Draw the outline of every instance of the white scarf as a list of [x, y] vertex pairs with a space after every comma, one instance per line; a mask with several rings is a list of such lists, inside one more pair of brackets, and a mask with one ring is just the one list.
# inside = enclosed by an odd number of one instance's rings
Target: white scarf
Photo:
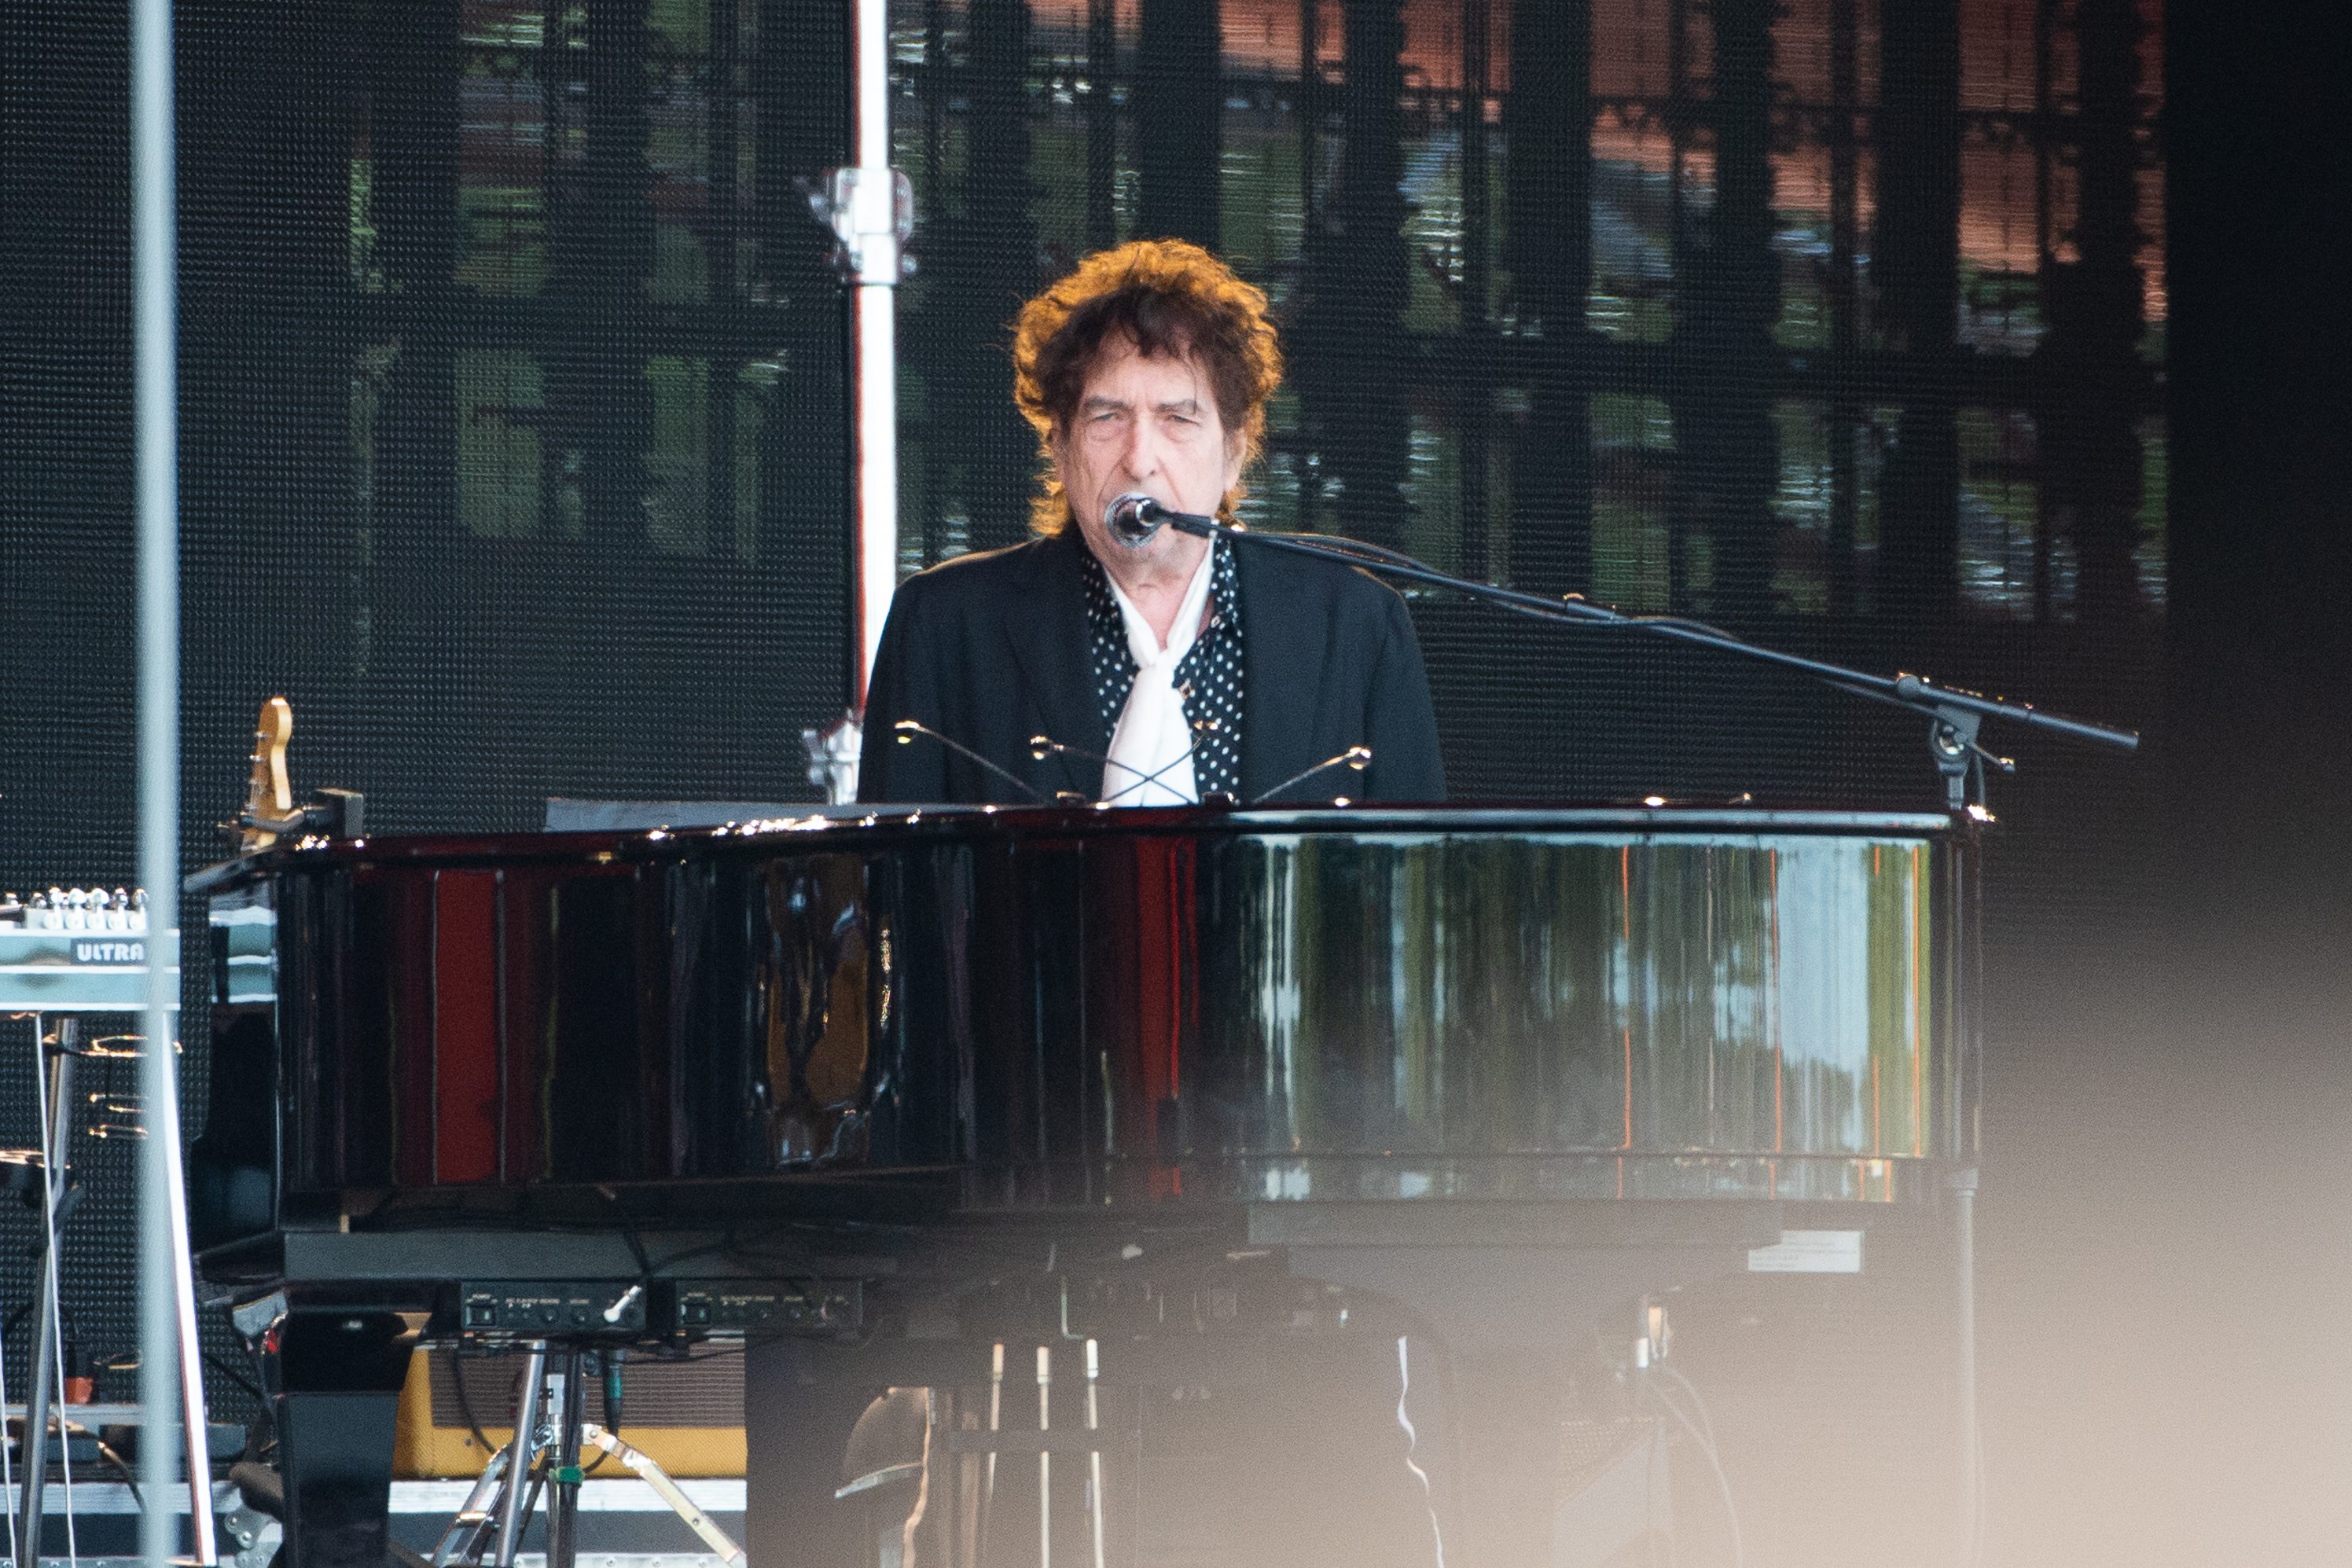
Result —
[[1125, 625], [1129, 653], [1139, 666], [1111, 740], [1102, 791], [1104, 802], [1123, 806], [1179, 805], [1197, 802], [1198, 794], [1192, 752], [1193, 738], [1176, 682], [1177, 668], [1196, 641], [1209, 593], [1215, 551], [1205, 551], [1179, 607], [1167, 645], [1162, 648], [1146, 619], [1114, 580], [1105, 575]]

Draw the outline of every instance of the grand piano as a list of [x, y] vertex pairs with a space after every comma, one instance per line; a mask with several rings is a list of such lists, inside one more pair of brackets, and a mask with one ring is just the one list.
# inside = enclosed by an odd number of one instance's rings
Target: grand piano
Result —
[[394, 1399], [418, 1343], [745, 1343], [751, 1557], [763, 1563], [1175, 1562], [1538, 1563], [1559, 1557], [1559, 1434], [1640, 1416], [1629, 1392], [1667, 1351], [1676, 1291], [1745, 1270], [1796, 1234], [1948, 1233], [1953, 1184], [1977, 1150], [1975, 828], [1965, 817], [1649, 806], [1576, 810], [836, 810], [691, 830], [288, 841], [201, 874], [215, 933], [212, 1119], [190, 1155], [201, 1267], [265, 1322], [293, 1563], [382, 1563]]

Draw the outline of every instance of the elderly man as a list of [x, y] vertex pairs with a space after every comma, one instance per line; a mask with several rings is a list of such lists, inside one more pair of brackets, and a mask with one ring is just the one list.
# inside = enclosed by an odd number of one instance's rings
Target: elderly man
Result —
[[[1094, 256], [1023, 308], [1014, 340], [1015, 400], [1037, 432], [1051, 471], [1024, 545], [962, 557], [912, 578], [899, 589], [880, 643], [866, 705], [860, 798], [874, 802], [1016, 802], [1029, 798], [1006, 779], [927, 737], [901, 745], [895, 725], [911, 718], [1024, 781], [1042, 797], [1073, 794], [1124, 805], [1181, 805], [1219, 793], [1248, 802], [1355, 745], [1372, 752], [1366, 770], [1322, 772], [1281, 793], [1282, 800], [1441, 800], [1444, 779], [1425, 673], [1412, 622], [1396, 593], [1353, 567], [1162, 529], [1133, 543], [1108, 526], [1106, 505], [1124, 495], [1145, 495], [1175, 512], [1213, 513], [1227, 523], [1263, 436], [1265, 402], [1280, 382], [1281, 361], [1265, 296], [1198, 246], [1142, 240]], [[1069, 748], [1034, 756], [1038, 735]]]

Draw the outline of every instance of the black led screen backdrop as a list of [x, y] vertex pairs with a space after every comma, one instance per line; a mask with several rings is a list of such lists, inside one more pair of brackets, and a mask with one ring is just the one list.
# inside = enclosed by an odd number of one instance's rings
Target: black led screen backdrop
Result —
[[[905, 566], [1021, 538], [1034, 445], [1003, 398], [1004, 324], [1023, 297], [1086, 251], [1133, 236], [1179, 235], [1219, 249], [1275, 298], [1293, 367], [1244, 517], [1260, 526], [1348, 532], [1495, 582], [1708, 619], [1760, 640], [1864, 664], [2128, 706], [2165, 598], [2160, 170], [2153, 143], [2161, 49], [2153, 4], [1831, 0], [1223, 0], [1222, 6], [1170, 0], [898, 0], [897, 158], [917, 184], [922, 271], [905, 290]], [[1934, 800], [1916, 725], [1722, 659], [1517, 622], [1442, 597], [1417, 597], [1456, 793], [1493, 798], [1759, 797], [1848, 803]]]
[[[2166, 586], [2158, 35], [2152, 0], [1765, 0], [1228, 1], [902, 0], [893, 13], [895, 143], [918, 192], [919, 273], [901, 292], [904, 567], [1020, 538], [1037, 454], [1007, 399], [1006, 325], [1019, 300], [1089, 248], [1139, 235], [1181, 235], [1217, 246], [1275, 297], [1293, 366], [1244, 513], [1260, 525], [1351, 532], [1495, 581], [1709, 619], [1778, 644], [2114, 708], [2161, 619]], [[289, 7], [211, 0], [180, 7], [183, 414], [191, 848], [233, 801], [253, 708], [272, 690], [294, 699], [298, 782], [363, 789], [380, 829], [530, 827], [545, 795], [805, 797], [797, 735], [845, 696], [845, 417], [840, 291], [803, 185], [845, 154], [846, 40], [836, 9], [781, 0], [614, 0], [554, 11], [477, 0]], [[0, 246], [7, 281], [0, 542], [8, 692], [0, 835], [16, 882], [123, 873], [130, 810], [127, 175], [121, 18], [71, 5], [8, 8]], [[1906, 722], [1778, 677], [1419, 597], [1459, 793], [1526, 797], [1744, 789], [1798, 799], [1913, 798], [1930, 788]]]
[[[1243, 514], [1258, 526], [1345, 531], [1496, 582], [1706, 618], [1763, 641], [1885, 671], [1907, 667], [2131, 724], [2155, 701], [2167, 580], [2158, 0], [898, 0], [892, 14], [896, 159], [917, 190], [919, 273], [901, 291], [902, 566], [1020, 539], [1038, 456], [1008, 397], [1007, 325], [1020, 300], [1089, 249], [1137, 235], [1181, 235], [1217, 247], [1275, 298], [1293, 368]], [[846, 413], [841, 292], [802, 185], [847, 156], [845, 9], [803, 0], [592, 0], [556, 11], [499, 0], [183, 1], [179, 7], [185, 850], [200, 862], [239, 796], [254, 711], [274, 691], [293, 701], [295, 785], [362, 789], [374, 831], [532, 828], [546, 796], [808, 800], [799, 732], [839, 712], [846, 693]], [[121, 5], [0, 5], [0, 888], [130, 880], [132, 774], [127, 44]], [[1920, 806], [1938, 799], [1918, 721], [1723, 658], [1535, 624], [1438, 597], [1415, 597], [1457, 796], [1731, 799]], [[2063, 806], [2082, 754], [2014, 734], [2020, 844], [2089, 825]], [[2056, 862], [1995, 854], [1996, 875], [2060, 886]]]

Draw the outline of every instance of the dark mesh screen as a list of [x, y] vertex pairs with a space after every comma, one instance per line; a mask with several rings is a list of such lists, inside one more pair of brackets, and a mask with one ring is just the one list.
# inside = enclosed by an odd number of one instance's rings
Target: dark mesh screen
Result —
[[[784, 4], [597, 5], [554, 14], [501, 4], [270, 5], [246, 0], [186, 0], [178, 10], [185, 849], [191, 865], [221, 853], [212, 826], [237, 806], [255, 709], [272, 692], [295, 705], [294, 783], [362, 789], [375, 831], [535, 828], [544, 796], [806, 799], [799, 730], [839, 712], [846, 693], [843, 319], [828, 246], [793, 181], [843, 161], [845, 78], [840, 42], [807, 7]], [[0, 24], [0, 888], [129, 883], [133, 869], [127, 41], [120, 5], [5, 6]], [[128, 1348], [131, 1203], [116, 1160], [79, 1215], [74, 1295], [90, 1350]], [[203, 1126], [203, 1018], [190, 1014], [190, 1132]], [[8, 1084], [32, 1082], [29, 1029], [0, 1038]], [[12, 1089], [0, 1107], [0, 1140], [29, 1144], [30, 1103]], [[0, 1284], [13, 1311], [26, 1287], [15, 1261]], [[205, 994], [197, 945], [189, 995]]]
[[[907, 565], [1021, 538], [1035, 451], [1003, 400], [1005, 322], [1021, 298], [1088, 249], [1136, 235], [1181, 235], [1223, 251], [1276, 298], [1293, 368], [1244, 515], [1260, 525], [1349, 532], [1496, 582], [1708, 618], [1762, 640], [1837, 659], [2063, 695], [2071, 666], [2126, 654], [2164, 604], [2161, 219], [2151, 173], [2158, 54], [2154, 5], [1591, 0], [1015, 4], [900, 0], [898, 159], [917, 182], [923, 272], [905, 291]], [[1829, 802], [1932, 800], [1920, 727], [1737, 662], [1515, 622], [1441, 598], [1416, 598], [1456, 791], [1475, 796], [1758, 795]], [[2081, 686], [2116, 708], [2104, 670]]]

